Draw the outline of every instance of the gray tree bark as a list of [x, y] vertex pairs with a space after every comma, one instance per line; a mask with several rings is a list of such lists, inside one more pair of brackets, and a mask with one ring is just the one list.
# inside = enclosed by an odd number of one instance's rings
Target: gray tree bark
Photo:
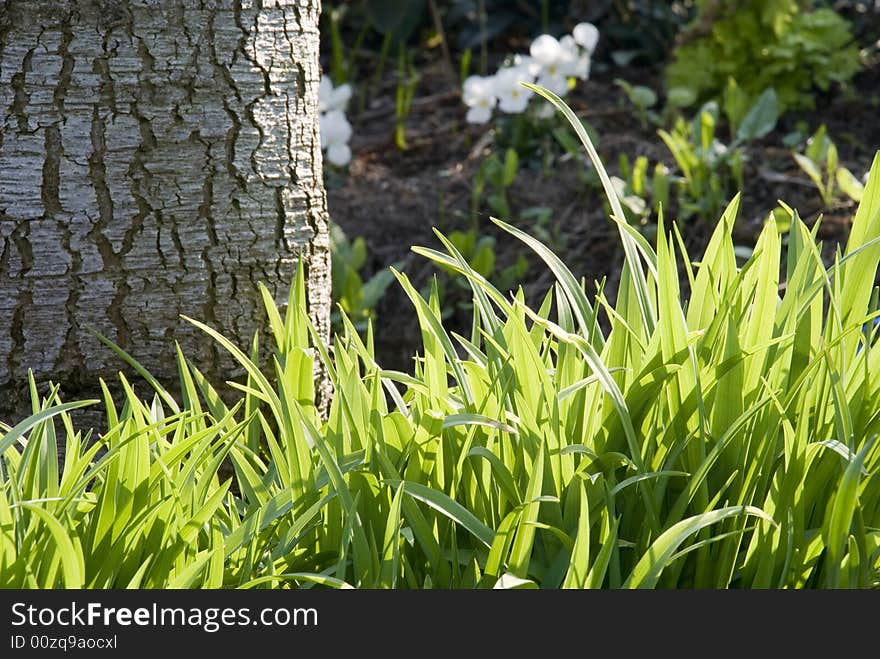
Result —
[[311, 318], [325, 338], [329, 331], [329, 251], [317, 109], [320, 0], [7, 0], [0, 5], [0, 388], [25, 378], [30, 367], [38, 378], [62, 381], [113, 373], [122, 363], [86, 329], [90, 326], [125, 348], [159, 377], [174, 376], [174, 341], [208, 373], [224, 372], [229, 364], [207, 336], [178, 317], [183, 313], [202, 320], [245, 345], [263, 314], [256, 283], [263, 281], [283, 302], [300, 256], [307, 267]]

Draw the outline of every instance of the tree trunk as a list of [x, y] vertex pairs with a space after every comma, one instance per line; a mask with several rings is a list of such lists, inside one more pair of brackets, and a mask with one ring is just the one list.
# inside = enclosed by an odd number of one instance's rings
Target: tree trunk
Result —
[[175, 340], [199, 367], [212, 374], [225, 373], [231, 364], [205, 335], [178, 316], [196, 316], [245, 346], [263, 314], [256, 282], [263, 281], [283, 302], [300, 255], [307, 268], [311, 318], [325, 338], [329, 329], [329, 258], [326, 203], [317, 117], [320, 0], [10, 0], [0, 3], [0, 352], [0, 389], [24, 379], [30, 367], [38, 378], [67, 381], [111, 373], [122, 363], [87, 330], [93, 328], [122, 346], [160, 378], [175, 374]]

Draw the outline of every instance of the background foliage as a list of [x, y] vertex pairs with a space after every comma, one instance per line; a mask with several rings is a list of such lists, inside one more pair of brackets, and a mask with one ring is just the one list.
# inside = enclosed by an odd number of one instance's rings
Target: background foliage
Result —
[[811, 9], [812, 2], [805, 0], [746, 0], [734, 4], [715, 0], [701, 0], [696, 21], [686, 29], [667, 72], [670, 86], [693, 88], [700, 98], [721, 97], [732, 83], [752, 101], [767, 88], [775, 88], [782, 109], [800, 109], [813, 106], [813, 88], [827, 92], [832, 82], [847, 83], [859, 68], [859, 52], [847, 22], [831, 8]]

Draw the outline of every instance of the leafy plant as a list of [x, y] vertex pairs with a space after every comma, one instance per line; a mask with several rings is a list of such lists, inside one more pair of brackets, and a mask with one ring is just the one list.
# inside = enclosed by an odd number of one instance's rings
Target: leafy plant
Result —
[[[360, 86], [358, 109], [362, 112], [365, 108], [368, 96], [373, 96], [378, 92], [390, 54], [398, 53], [398, 80], [396, 104], [395, 140], [400, 141], [401, 116], [404, 120], [409, 111], [416, 76], [408, 43], [419, 28], [426, 17], [427, 0], [368, 0], [361, 3], [323, 3], [321, 34], [329, 34], [329, 69], [335, 84], [351, 83], [357, 79], [359, 63], [364, 50], [377, 49], [379, 59], [371, 62], [372, 80]], [[378, 38], [380, 43], [372, 43]]]
[[704, 217], [713, 217], [718, 215], [728, 199], [743, 188], [744, 143], [767, 135], [777, 125], [778, 113], [775, 91], [769, 88], [760, 96], [738, 125], [734, 140], [728, 145], [723, 144], [716, 136], [720, 112], [717, 102], [706, 103], [691, 123], [679, 117], [671, 133], [661, 129], [658, 133], [670, 151], [680, 171], [677, 189], [677, 198], [681, 215], [685, 218], [697, 215]]
[[686, 218], [694, 216], [713, 217], [718, 215], [726, 202], [743, 184], [743, 150], [738, 148], [730, 149], [716, 138], [716, 126], [719, 116], [718, 105], [710, 101], [691, 123], [679, 118], [670, 133], [662, 129], [658, 132], [677, 164], [680, 174], [676, 179], [677, 198], [680, 216]]
[[[529, 262], [523, 254], [519, 254], [513, 263], [504, 267], [498, 267], [496, 248], [496, 239], [492, 236], [480, 233], [476, 226], [464, 231], [452, 231], [447, 239], [457, 252], [474, 272], [496, 288], [503, 291], [513, 290], [528, 272]], [[450, 318], [456, 309], [467, 311], [472, 310], [472, 302], [468, 282], [457, 276], [459, 272], [454, 268], [440, 265], [446, 276], [434, 280], [430, 286], [420, 292], [425, 296], [436, 295], [442, 319]]]
[[636, 110], [637, 117], [643, 128], [647, 127], [649, 119], [654, 123], [658, 123], [660, 119], [658, 115], [650, 110], [657, 104], [658, 98], [656, 93], [649, 87], [641, 85], [633, 85], [625, 80], [618, 78], [613, 82], [624, 91], [629, 101]]
[[734, 4], [718, 0], [701, 0], [697, 16], [674, 53], [674, 60], [666, 70], [670, 87], [691, 87], [701, 100], [721, 98], [732, 79], [745, 98], [741, 105], [750, 105], [768, 87], [777, 90], [781, 112], [813, 107], [813, 89], [828, 90], [833, 82], [846, 84], [860, 68], [859, 54], [846, 21], [831, 8], [810, 9], [810, 0], [743, 0]]
[[[584, 152], [579, 140], [573, 136], [567, 126], [563, 124], [551, 124], [544, 129], [549, 129], [554, 141], [561, 146], [564, 152], [563, 157], [567, 160], [572, 161], [577, 164], [576, 174], [581, 185], [601, 192], [601, 183], [598, 173]], [[594, 144], [598, 146], [600, 138], [594, 126], [587, 121], [579, 118], [579, 122]], [[552, 144], [546, 145], [545, 149], [548, 153]]]
[[417, 72], [413, 64], [412, 54], [405, 48], [401, 47], [399, 55], [396, 93], [395, 98], [395, 143], [398, 149], [404, 150], [408, 148], [405, 135], [406, 120], [409, 115], [412, 103], [419, 80]]
[[336, 304], [331, 314], [332, 325], [337, 332], [343, 330], [342, 313], [347, 317], [358, 331], [362, 332], [366, 330], [368, 322], [375, 319], [375, 308], [394, 278], [390, 270], [382, 269], [365, 282], [360, 273], [366, 263], [367, 257], [366, 243], [361, 236], [351, 242], [339, 225], [331, 223], [330, 230], [332, 300]]
[[483, 160], [476, 174], [472, 190], [471, 203], [473, 219], [475, 224], [478, 220], [478, 214], [484, 198], [492, 212], [501, 217], [511, 217], [511, 212], [507, 194], [508, 189], [514, 184], [519, 168], [519, 159], [516, 149], [507, 148], [503, 162], [497, 153], [492, 153]]
[[[511, 290], [524, 278], [528, 270], [528, 262], [524, 255], [520, 254], [512, 265], [499, 269], [495, 252], [496, 242], [494, 237], [486, 235], [478, 235], [474, 229], [465, 232], [453, 231], [449, 236], [449, 242], [456, 249], [475, 272], [501, 290]], [[456, 271], [452, 268], [451, 273]]]
[[824, 123], [809, 140], [804, 153], [792, 152], [792, 155], [800, 168], [804, 171], [816, 187], [826, 207], [832, 205], [839, 193], [843, 193], [856, 202], [860, 202], [864, 192], [864, 187], [855, 175], [848, 169], [839, 165], [837, 147], [827, 134]]
[[[181, 396], [176, 399], [129, 355], [114, 347], [157, 390], [153, 402], [141, 401], [124, 378], [121, 407], [104, 391], [108, 427], [95, 444], [73, 429], [69, 411], [95, 401], [62, 404], [55, 389], [41, 399], [33, 386], [34, 415], [4, 432], [0, 444], [0, 584], [4, 587], [240, 587], [499, 588], [534, 585], [550, 588], [875, 588], [880, 586], [880, 386], [874, 281], [880, 259], [880, 157], [878, 153], [844, 253], [826, 269], [813, 232], [793, 212], [787, 264], [782, 269], [780, 237], [771, 219], [747, 263], [738, 268], [731, 236], [739, 199], [727, 206], [698, 265], [687, 254], [679, 234], [659, 221], [655, 246], [627, 225], [611, 182], [584, 128], [560, 98], [536, 87], [570, 119], [602, 180], [626, 256], [614, 305], [601, 293], [591, 299], [573, 273], [545, 246], [508, 223], [495, 223], [543, 259], [556, 280], [537, 309], [527, 305], [521, 292], [507, 297], [475, 271], [451, 241], [438, 234], [446, 252], [419, 247], [416, 252], [465, 277], [473, 295], [473, 325], [468, 337], [446, 331], [435, 290], [425, 299], [403, 273], [395, 273], [418, 316], [424, 346], [412, 374], [386, 370], [375, 362], [370, 332], [364, 341], [345, 316], [331, 352], [313, 337], [300, 265], [284, 310], [262, 289], [273, 344], [270, 362], [262, 366], [255, 340], [249, 355], [209, 326], [191, 320], [246, 370], [246, 381], [233, 384], [240, 399], [229, 407], [190, 360], [178, 356]], [[329, 372], [335, 392], [326, 420], [317, 414], [312, 374], [317, 359]], [[679, 286], [679, 265], [687, 272], [688, 293]], [[59, 440], [66, 448], [63, 467], [54, 448]], [[219, 475], [227, 460], [233, 476]]]
[[625, 153], [619, 156], [620, 177], [611, 177], [611, 181], [619, 197], [628, 222], [639, 225], [646, 225], [652, 212], [658, 217], [662, 209], [669, 209], [670, 177], [667, 167], [663, 163], [657, 162], [649, 174], [649, 159], [644, 156], [638, 156], [632, 164]]
[[357, 76], [358, 54], [369, 29], [369, 25], [365, 23], [360, 29], [350, 46], [347, 55], [345, 40], [342, 35], [341, 28], [342, 22], [349, 8], [346, 4], [336, 6], [326, 1], [322, 6], [322, 15], [325, 25], [321, 30], [321, 34], [329, 34], [331, 51], [330, 62], [330, 76], [336, 85], [341, 85], [355, 80]]

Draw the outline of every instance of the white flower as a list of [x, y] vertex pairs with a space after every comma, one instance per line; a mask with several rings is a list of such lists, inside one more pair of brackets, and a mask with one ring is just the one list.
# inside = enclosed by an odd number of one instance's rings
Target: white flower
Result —
[[329, 147], [327, 151], [327, 159], [333, 164], [341, 167], [346, 165], [350, 162], [352, 155], [350, 147], [347, 144], [344, 143], [340, 144], [334, 144]]
[[319, 112], [327, 112], [337, 110], [344, 111], [352, 94], [352, 90], [350, 85], [346, 83], [335, 88], [330, 78], [326, 76], [322, 76], [319, 87]]
[[347, 165], [351, 158], [351, 151], [347, 143], [352, 134], [352, 128], [345, 115], [341, 110], [332, 110], [321, 115], [319, 120], [322, 148], [326, 150], [328, 159], [331, 163], [341, 166]]
[[535, 61], [543, 67], [546, 67], [554, 64], [560, 59], [562, 49], [558, 40], [549, 34], [542, 34], [533, 41], [530, 47], [530, 54]]
[[594, 53], [599, 37], [599, 31], [592, 23], [584, 22], [575, 26], [572, 34], [575, 41], [579, 45], [586, 49], [589, 54]]
[[579, 48], [572, 37], [566, 36], [562, 41], [567, 47], [564, 67], [568, 75], [585, 81], [589, 78], [591, 66], [591, 55], [589, 51]]
[[566, 35], [560, 40], [561, 54], [559, 62], [560, 68], [565, 75], [574, 76], [578, 70], [578, 65], [581, 55], [580, 49], [571, 35]]
[[568, 77], [562, 73], [558, 66], [554, 66], [543, 69], [537, 80], [537, 85], [543, 87], [548, 90], [561, 97], [565, 96], [568, 92], [569, 88], [568, 83]]
[[322, 147], [326, 148], [333, 144], [343, 143], [347, 143], [351, 136], [352, 132], [352, 128], [345, 115], [341, 110], [334, 110], [320, 115], [320, 126]]
[[[493, 108], [497, 107], [503, 112], [516, 114], [525, 111], [533, 93], [519, 83], [531, 81], [563, 98], [567, 94], [575, 78], [586, 80], [590, 77], [591, 55], [597, 45], [599, 34], [595, 26], [589, 23], [579, 23], [572, 34], [558, 39], [548, 34], [541, 34], [531, 43], [529, 55], [520, 54], [513, 56], [511, 64], [502, 68], [492, 77], [472, 76], [465, 80], [463, 88], [463, 99], [468, 108], [467, 119], [468, 123], [484, 123], [491, 118]], [[553, 107], [543, 103], [536, 113], [540, 118], [553, 115]]]
[[[564, 96], [568, 91], [568, 77], [573, 69], [571, 48], [550, 35], [544, 34], [536, 38], [532, 43], [530, 49], [530, 54], [541, 67], [538, 77], [537, 84], [560, 96]], [[576, 60], [577, 54], [575, 50], [574, 56]]]
[[540, 74], [541, 66], [534, 58], [529, 55], [516, 54], [513, 58], [513, 62], [511, 68], [519, 69], [524, 72], [531, 83]]
[[582, 53], [576, 62], [572, 74], [573, 76], [582, 80], [586, 80], [589, 78], [591, 67], [591, 59], [589, 53]]
[[468, 123], [479, 124], [487, 122], [491, 118], [492, 110], [498, 102], [495, 90], [495, 78], [475, 75], [465, 79], [463, 86], [463, 101], [470, 108], [465, 118]]
[[522, 113], [526, 108], [533, 92], [519, 84], [523, 81], [531, 83], [532, 79], [525, 67], [512, 66], [500, 69], [495, 76], [495, 92], [498, 98], [498, 108], [506, 113], [517, 114]]
[[472, 124], [482, 124], [487, 122], [491, 119], [492, 111], [488, 105], [479, 105], [470, 108], [466, 115], [466, 122]]

